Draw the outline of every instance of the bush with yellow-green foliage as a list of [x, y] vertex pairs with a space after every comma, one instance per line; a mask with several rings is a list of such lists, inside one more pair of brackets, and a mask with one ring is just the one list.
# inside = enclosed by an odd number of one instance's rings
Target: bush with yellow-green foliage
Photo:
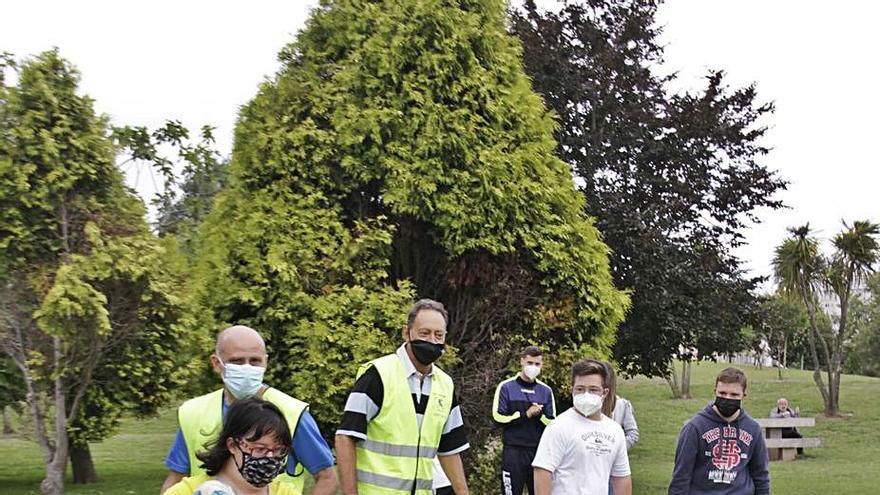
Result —
[[182, 265], [169, 248], [147, 229], [142, 202], [126, 185], [115, 161], [115, 148], [109, 136], [106, 118], [95, 113], [91, 99], [78, 93], [79, 73], [55, 51], [49, 51], [23, 62], [13, 86], [2, 76], [16, 64], [5, 56], [0, 62], [0, 292], [0, 349], [8, 355], [22, 376], [36, 440], [41, 445], [46, 470], [42, 493], [63, 493], [64, 473], [70, 457], [74, 458], [75, 479], [81, 474], [80, 466], [89, 466], [88, 443], [104, 439], [115, 430], [123, 413], [147, 415], [168, 402], [190, 373], [192, 343], [181, 322], [187, 315]]
[[[326, 434], [332, 433], [359, 363], [395, 350], [408, 307], [415, 297], [432, 297], [445, 303], [450, 311], [448, 343], [457, 349], [453, 374], [467, 406], [465, 414], [478, 440], [488, 431], [492, 390], [505, 371], [512, 349], [530, 341], [567, 356], [607, 355], [629, 298], [613, 286], [608, 266], [608, 251], [573, 184], [569, 167], [554, 155], [553, 120], [523, 74], [518, 41], [505, 31], [505, 2], [498, 0], [325, 0], [313, 11], [306, 27], [280, 54], [283, 67], [240, 112], [230, 166], [230, 180], [202, 229], [203, 247], [199, 255], [199, 302], [216, 330], [228, 323], [247, 323], [267, 335], [270, 352], [270, 383], [309, 402]], [[547, 372], [553, 380], [567, 380], [568, 361]]]

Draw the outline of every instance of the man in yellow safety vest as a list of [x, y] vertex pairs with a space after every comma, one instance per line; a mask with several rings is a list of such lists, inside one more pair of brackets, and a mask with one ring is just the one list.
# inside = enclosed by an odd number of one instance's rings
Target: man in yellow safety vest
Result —
[[469, 495], [459, 453], [469, 447], [465, 436], [463, 422], [452, 379], [433, 363], [443, 354], [448, 316], [442, 303], [423, 298], [412, 307], [403, 330], [404, 343], [396, 352], [374, 360], [361, 367], [355, 384], [347, 400], [335, 443], [343, 495], [431, 495], [433, 458], [437, 456], [457, 495]]
[[224, 387], [211, 393], [188, 400], [178, 410], [179, 429], [165, 462], [169, 472], [162, 486], [160, 494], [185, 477], [205, 473], [195, 455], [199, 451], [206, 450], [205, 444], [214, 439], [221, 429], [223, 417], [228, 406], [237, 399], [257, 396], [276, 405], [284, 415], [293, 436], [292, 441], [293, 447], [288, 457], [286, 473], [278, 478], [292, 483], [297, 493], [303, 493], [303, 469], [308, 470], [315, 479], [312, 495], [329, 495], [335, 493], [338, 484], [334, 469], [333, 455], [322, 436], [314, 419], [309, 412], [307, 404], [263, 383], [263, 377], [268, 361], [265, 344], [259, 333], [249, 327], [237, 325], [226, 329], [218, 334], [215, 351], [210, 357], [213, 368], [223, 380]]

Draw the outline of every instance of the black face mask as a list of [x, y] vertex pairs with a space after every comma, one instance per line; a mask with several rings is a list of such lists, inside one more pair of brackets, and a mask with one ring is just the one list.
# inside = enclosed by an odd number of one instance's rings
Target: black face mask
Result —
[[245, 481], [255, 487], [263, 487], [269, 484], [284, 470], [286, 457], [262, 457], [258, 458], [242, 451], [243, 458], [241, 466], [237, 466], [240, 474]]
[[720, 414], [726, 418], [733, 416], [741, 407], [741, 399], [733, 399], [716, 396], [714, 404]]
[[416, 359], [421, 363], [426, 366], [431, 364], [442, 356], [445, 350], [445, 344], [437, 344], [423, 340], [411, 340], [409, 344]]

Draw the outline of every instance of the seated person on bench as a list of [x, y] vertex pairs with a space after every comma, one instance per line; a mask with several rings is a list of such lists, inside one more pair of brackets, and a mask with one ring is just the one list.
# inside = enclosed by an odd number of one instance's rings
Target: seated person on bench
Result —
[[[790, 418], [799, 417], [799, 408], [793, 409], [795, 410], [790, 409], [789, 404], [786, 398], [779, 398], [777, 402], [777, 406], [770, 411], [770, 418]], [[802, 436], [795, 427], [782, 429], [782, 438], [802, 438]], [[801, 456], [803, 453], [803, 449], [798, 447], [797, 452]]]

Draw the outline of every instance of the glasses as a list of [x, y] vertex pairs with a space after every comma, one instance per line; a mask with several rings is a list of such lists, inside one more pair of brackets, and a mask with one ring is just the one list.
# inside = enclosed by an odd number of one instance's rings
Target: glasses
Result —
[[605, 390], [601, 388], [593, 388], [579, 387], [575, 387], [574, 392], [576, 395], [584, 393], [588, 393], [599, 396], [603, 395], [605, 392]]
[[288, 447], [277, 446], [269, 448], [259, 444], [255, 444], [241, 438], [236, 440], [240, 450], [254, 457], [262, 458], [263, 457], [269, 457], [284, 458], [289, 454], [290, 450]]

